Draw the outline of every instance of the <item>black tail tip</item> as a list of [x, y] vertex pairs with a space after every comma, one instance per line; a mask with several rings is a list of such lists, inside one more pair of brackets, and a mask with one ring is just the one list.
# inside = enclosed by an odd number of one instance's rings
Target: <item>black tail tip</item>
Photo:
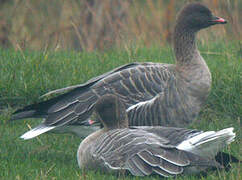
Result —
[[34, 116], [36, 111], [35, 110], [31, 110], [29, 111], [17, 112], [19, 111], [14, 112], [10, 120], [11, 121], [17, 120], [20, 119], [29, 118], [33, 117], [33, 114]]
[[234, 156], [227, 153], [221, 152], [220, 152], [215, 156], [215, 160], [219, 163], [224, 167], [226, 171], [229, 171], [231, 167], [231, 163], [238, 163], [241, 161], [235, 157]]

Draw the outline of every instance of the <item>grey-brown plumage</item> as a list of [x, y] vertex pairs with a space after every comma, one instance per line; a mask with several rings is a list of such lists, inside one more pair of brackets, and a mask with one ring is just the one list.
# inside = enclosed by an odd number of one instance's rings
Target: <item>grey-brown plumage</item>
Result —
[[157, 174], [164, 177], [170, 177], [187, 173], [198, 173], [213, 168], [224, 168], [221, 164], [215, 160], [216, 154], [227, 144], [233, 141], [235, 135], [233, 132], [233, 128], [227, 128], [217, 132], [211, 131], [205, 132], [180, 128], [175, 128], [156, 126], [155, 127], [149, 126], [129, 127], [127, 113], [126, 115], [125, 107], [119, 99], [113, 95], [105, 95], [96, 102], [95, 111], [99, 119], [103, 126], [103, 129], [93, 133], [83, 140], [80, 145], [77, 154], [78, 164], [81, 169], [94, 170], [100, 170], [103, 172], [111, 172], [122, 173], [123, 171], [127, 171], [136, 176], [145, 176], [153, 174]]
[[22, 138], [27, 139], [31, 138], [50, 130], [71, 132], [72, 131], [81, 136], [82, 131], [70, 127], [77, 127], [86, 123], [89, 119], [92, 113], [94, 105], [98, 98], [106, 94], [114, 94], [120, 98], [125, 104], [129, 119], [129, 124], [137, 126], [148, 125], [158, 125], [182, 127], [186, 126], [191, 123], [195, 119], [206, 99], [209, 93], [211, 85], [211, 75], [205, 62], [198, 50], [196, 44], [196, 34], [200, 29], [208, 27], [215, 24], [222, 24], [227, 22], [224, 19], [213, 16], [208, 8], [198, 3], [193, 3], [186, 6], [181, 12], [178, 17], [174, 33], [174, 49], [176, 57], [176, 64], [144, 63], [133, 63], [122, 66], [102, 75], [89, 80], [87, 83], [58, 90], [49, 93], [60, 93], [69, 90], [69, 92], [46, 101], [27, 106], [15, 112], [12, 119], [35, 118], [44, 118], [44, 122], [32, 130], [23, 135]]

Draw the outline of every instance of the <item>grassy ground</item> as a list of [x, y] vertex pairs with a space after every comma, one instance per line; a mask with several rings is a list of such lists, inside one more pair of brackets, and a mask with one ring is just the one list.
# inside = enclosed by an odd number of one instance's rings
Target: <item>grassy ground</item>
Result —
[[[116, 176], [106, 175], [101, 173], [87, 172], [83, 173], [79, 170], [76, 159], [76, 152], [81, 140], [71, 135], [44, 134], [34, 139], [26, 141], [19, 139], [19, 136], [28, 130], [29, 126], [33, 127], [38, 124], [41, 120], [25, 120], [8, 123], [12, 111], [18, 107], [35, 102], [39, 101], [38, 97], [43, 94], [51, 90], [84, 82], [90, 78], [96, 76], [122, 64], [134, 61], [151, 61], [173, 63], [174, 57], [170, 48], [162, 48], [155, 46], [156, 47], [144, 48], [129, 47], [128, 50], [113, 50], [102, 52], [88, 53], [84, 52], [80, 53], [74, 52], [17, 52], [10, 50], [0, 50], [0, 179], [116, 179]], [[195, 123], [190, 127], [205, 130], [216, 130], [228, 127], [233, 126], [237, 135], [236, 140], [225, 151], [230, 152], [235, 156], [241, 158], [241, 130], [242, 100], [241, 96], [242, 88], [242, 66], [242, 52], [240, 42], [227, 43], [223, 41], [216, 43], [210, 44], [206, 46], [200, 45], [201, 53], [206, 60], [213, 76], [213, 84], [212, 91], [205, 106], [197, 119], [199, 123]], [[235, 180], [241, 179], [240, 171], [241, 169], [240, 164], [231, 166], [233, 167], [229, 172], [212, 172], [206, 177], [200, 177], [201, 179], [212, 180], [228, 179]], [[185, 179], [194, 180], [199, 178], [195, 176], [178, 177], [178, 179]], [[125, 177], [128, 179], [140, 179], [136, 177]], [[156, 177], [143, 179], [158, 179]], [[120, 179], [125, 178], [121, 175]]]

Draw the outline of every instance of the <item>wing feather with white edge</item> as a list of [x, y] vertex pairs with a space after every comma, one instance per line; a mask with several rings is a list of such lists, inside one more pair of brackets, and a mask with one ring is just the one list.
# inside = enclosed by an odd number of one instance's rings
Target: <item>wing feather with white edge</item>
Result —
[[191, 153], [179, 150], [174, 146], [169, 145], [168, 140], [160, 137], [156, 135], [140, 129], [136, 130], [128, 129], [117, 129], [108, 132], [99, 137], [95, 146], [92, 150], [95, 159], [101, 159], [106, 166], [111, 169], [125, 169], [132, 173], [133, 175], [138, 176], [142, 176], [149, 175], [153, 173], [158, 174], [165, 177], [174, 176], [182, 173], [185, 167], [192, 165], [196, 165], [217, 166], [217, 163], [208, 159], [201, 158], [200, 156], [192, 154]]

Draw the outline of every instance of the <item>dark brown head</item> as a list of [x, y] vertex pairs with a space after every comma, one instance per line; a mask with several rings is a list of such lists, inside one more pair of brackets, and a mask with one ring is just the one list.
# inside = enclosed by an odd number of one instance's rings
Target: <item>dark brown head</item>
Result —
[[177, 21], [177, 26], [181, 26], [181, 27], [186, 29], [187, 30], [198, 31], [201, 29], [206, 28], [213, 25], [218, 24], [223, 24], [228, 23], [223, 18], [217, 17], [212, 14], [212, 13], [206, 6], [199, 3], [190, 3], [182, 9], [183, 10], [179, 13]]
[[128, 127], [128, 122], [126, 110], [124, 104], [120, 101], [118, 97], [114, 95], [108, 94], [109, 95], [105, 95], [100, 98], [95, 105], [95, 111], [99, 117], [99, 119], [104, 127], [104, 128], [111, 129], [120, 128], [124, 128]]

